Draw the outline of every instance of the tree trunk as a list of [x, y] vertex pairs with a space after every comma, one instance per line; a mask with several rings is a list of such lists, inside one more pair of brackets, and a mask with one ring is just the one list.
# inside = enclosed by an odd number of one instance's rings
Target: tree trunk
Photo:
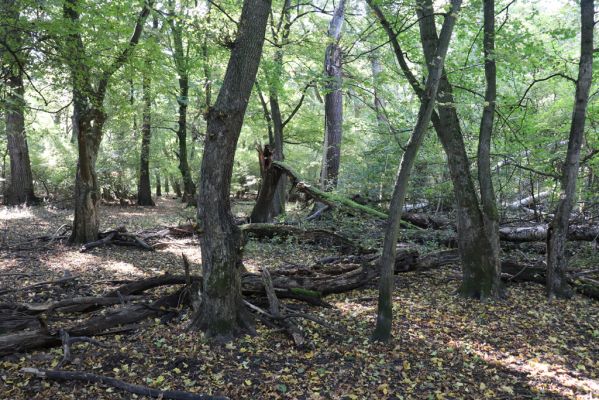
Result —
[[181, 185], [178, 179], [177, 179], [173, 177], [171, 180], [172, 181], [173, 189], [175, 192], [176, 197], [178, 198], [182, 197], [182, 194]]
[[169, 175], [167, 174], [166, 174], [164, 176], [164, 192], [168, 195], [169, 191], [170, 193]]
[[592, 80], [594, 12], [594, 0], [581, 0], [580, 4], [581, 10], [581, 51], [573, 112], [566, 159], [562, 169], [561, 186], [562, 191], [555, 216], [549, 226], [547, 242], [547, 293], [549, 298], [566, 298], [571, 296], [572, 292], [564, 276], [567, 268], [567, 261], [565, 255], [565, 246], [568, 230], [569, 219], [575, 199], [576, 183], [580, 158], [580, 151], [584, 134], [585, 118], [590, 88]]
[[156, 170], [155, 175], [156, 183], [155, 181], [156, 187], [156, 193], [155, 191], [156, 197], [162, 197], [162, 193], [161, 180], [160, 170]]
[[[187, 142], [187, 115], [189, 100], [189, 85], [188, 62], [183, 44], [182, 29], [182, 25], [174, 19], [169, 19], [173, 40], [174, 48], [173, 57], [177, 70], [178, 75], [179, 93], [177, 101], [179, 107], [178, 112], [178, 123], [177, 136], [179, 148], [177, 154], [179, 161], [178, 167], [183, 180], [183, 191], [182, 202], [192, 202], [196, 194], [196, 186], [193, 180], [188, 161]], [[175, 14], [174, 8], [172, 11]]]
[[329, 26], [328, 35], [330, 42], [326, 49], [324, 66], [326, 78], [325, 113], [325, 135], [323, 149], [323, 158], [320, 183], [322, 188], [327, 191], [337, 187], [340, 162], [342, 133], [343, 113], [343, 99], [341, 87], [342, 83], [342, 51], [339, 44], [344, 18], [345, 0], [341, 0], [337, 6]]
[[480, 188], [484, 227], [489, 241], [491, 256], [490, 262], [494, 263], [491, 279], [491, 292], [493, 296], [503, 294], [501, 278], [499, 223], [499, 214], [497, 208], [496, 199], [492, 180], [490, 155], [491, 151], [491, 141], [494, 120], [496, 99], [496, 85], [495, 40], [494, 0], [484, 0], [483, 4], [484, 18], [484, 46], [486, 86], [484, 107], [479, 131], [478, 158], [478, 178]]
[[[5, 82], [7, 89], [6, 98], [3, 103], [5, 107], [5, 125], [7, 137], [7, 144], [10, 161], [10, 177], [5, 199], [5, 205], [33, 204], [39, 201], [34, 194], [33, 181], [25, 128], [24, 108], [25, 108], [23, 77], [22, 69], [26, 61], [25, 56], [21, 51], [22, 45], [22, 36], [18, 27], [20, 14], [17, 4], [14, 0], [1, 2], [0, 6], [3, 16], [4, 25], [9, 28], [0, 28], [0, 32], [6, 39], [15, 53], [10, 55], [7, 51], [2, 52], [2, 63], [7, 66]], [[14, 57], [20, 57], [18, 62]]]
[[[439, 87], [438, 104], [438, 115], [432, 117], [434, 127], [446, 153], [457, 205], [458, 247], [461, 255], [463, 274], [463, 280], [459, 291], [464, 297], [485, 298], [498, 295], [496, 276], [496, 270], [497, 262], [491, 241], [487, 233], [473, 180], [470, 171], [470, 165], [466, 151], [457, 113], [455, 108], [451, 85], [444, 70]], [[432, 0], [422, 0], [422, 6], [417, 10], [419, 21], [422, 46], [427, 64], [430, 68], [438, 42], [437, 33], [433, 14], [434, 10]]]
[[391, 337], [392, 319], [393, 292], [394, 280], [393, 276], [396, 253], [397, 240], [402, 210], [411, 171], [419, 148], [424, 138], [433, 111], [445, 59], [453, 29], [461, 4], [461, 0], [452, 0], [452, 8], [446, 16], [433, 60], [426, 83], [419, 111], [417, 123], [411, 136], [410, 140], [402, 157], [390, 206], [389, 217], [385, 231], [385, 236], [382, 255], [380, 261], [381, 270], [376, 327], [373, 334], [373, 339], [377, 340], [386, 341]]
[[63, 16], [67, 25], [71, 27], [64, 41], [64, 47], [59, 49], [70, 71], [73, 91], [74, 116], [76, 116], [78, 151], [79, 158], [77, 170], [74, 201], [75, 214], [72, 234], [69, 240], [74, 243], [84, 243], [97, 240], [99, 231], [98, 207], [100, 198], [95, 165], [103, 132], [102, 131], [106, 118], [103, 105], [109, 81], [115, 72], [121, 68], [131, 55], [140, 38], [143, 31], [143, 26], [153, 4], [153, 0], [146, 1], [137, 17], [132, 34], [127, 44], [112, 61], [109, 65], [99, 72], [99, 78], [96, 85], [91, 83], [96, 74], [92, 74], [86, 61], [88, 57], [82, 36], [79, 11], [81, 7], [79, 0], [65, 0], [63, 4]]
[[232, 217], [229, 198], [235, 151], [247, 106], [255, 80], [262, 52], [266, 26], [271, 7], [271, 0], [244, 0], [237, 37], [233, 47], [222, 86], [215, 104], [208, 112], [207, 127], [202, 163], [198, 210], [199, 221], [204, 233], [200, 238], [203, 276], [202, 307], [194, 316], [193, 326], [206, 332], [206, 336], [226, 339], [249, 329], [253, 331], [253, 326], [242, 303], [240, 271], [241, 263], [239, 252], [241, 247], [241, 235]]
[[[75, 213], [72, 233], [69, 240], [73, 243], [81, 244], [97, 240], [99, 231], [99, 222], [98, 207], [101, 199], [95, 167], [101, 139], [101, 134], [105, 117], [102, 111], [90, 110], [84, 116], [83, 111], [88, 107], [79, 91], [76, 91], [74, 101], [75, 115], [79, 116], [77, 123], [78, 162], [75, 186]], [[88, 114], [96, 114], [95, 118]], [[94, 121], [93, 127], [91, 121]]]
[[149, 77], [144, 76], [143, 81], [143, 106], [142, 139], [140, 155], [140, 170], [138, 188], [137, 204], [141, 206], [154, 206], [155, 204], [153, 200], [152, 201], [149, 161], [150, 155], [151, 133], [151, 107], [152, 103], [151, 88], [151, 82]]

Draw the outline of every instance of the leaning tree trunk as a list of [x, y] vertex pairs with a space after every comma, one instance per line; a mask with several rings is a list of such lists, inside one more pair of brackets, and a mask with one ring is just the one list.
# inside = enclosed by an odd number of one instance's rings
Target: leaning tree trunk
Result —
[[[32, 204], [38, 201], [34, 194], [32, 175], [25, 128], [24, 110], [25, 106], [24, 96], [23, 73], [22, 69], [25, 62], [22, 52], [22, 36], [18, 26], [20, 14], [17, 2], [12, 0], [0, 2], [0, 9], [3, 15], [4, 27], [0, 26], [0, 34], [7, 41], [7, 45], [13, 49], [13, 55], [6, 51], [0, 52], [0, 61], [7, 66], [5, 82], [7, 90], [5, 102], [5, 125], [7, 137], [7, 144], [10, 162], [10, 175], [9, 184], [5, 199], [6, 205]], [[18, 62], [14, 57], [18, 57]]]
[[336, 188], [337, 184], [340, 164], [343, 116], [343, 99], [341, 87], [342, 83], [342, 52], [339, 42], [340, 37], [344, 20], [344, 14], [345, 0], [341, 0], [338, 5], [329, 26], [328, 35], [330, 42], [326, 49], [325, 56], [325, 73], [327, 81], [326, 85], [325, 106], [325, 135], [323, 149], [323, 158], [320, 183], [323, 189], [328, 190]]
[[500, 253], [499, 216], [492, 179], [490, 155], [496, 99], [496, 83], [495, 40], [494, 0], [484, 0], [483, 4], [484, 14], [484, 47], [486, 84], [485, 99], [479, 133], [478, 156], [478, 178], [480, 188], [484, 227], [488, 238], [492, 255], [491, 261], [495, 263], [492, 279], [492, 291], [498, 294], [502, 294]]
[[431, 66], [422, 97], [417, 122], [401, 161], [390, 206], [389, 217], [386, 228], [382, 255], [380, 261], [381, 270], [376, 327], [373, 334], [373, 339], [377, 340], [386, 341], [391, 337], [394, 273], [397, 240], [403, 206], [410, 174], [419, 148], [423, 140], [434, 109], [437, 93], [445, 59], [453, 29], [461, 4], [461, 0], [452, 0], [452, 7], [445, 19], [436, 51], [433, 58], [434, 62]]
[[152, 200], [149, 164], [151, 137], [151, 104], [152, 102], [150, 90], [150, 78], [144, 75], [143, 82], [143, 98], [144, 102], [143, 111], [142, 134], [142, 139], [140, 157], [140, 170], [138, 188], [137, 204], [143, 206], [155, 206], [154, 201]]
[[[458, 247], [460, 252], [463, 275], [462, 285], [459, 290], [460, 294], [466, 297], [482, 298], [493, 297], [499, 294], [497, 276], [497, 262], [491, 241], [487, 233], [473, 180], [470, 171], [470, 165], [467, 154], [452, 93], [452, 87], [444, 71], [439, 86], [438, 105], [438, 118], [435, 114], [432, 119], [434, 127], [447, 155], [449, 169], [457, 205]], [[433, 14], [434, 10], [432, 0], [422, 0], [422, 6], [417, 9], [422, 45], [427, 65], [431, 65], [438, 42], [437, 33]]]
[[262, 52], [266, 26], [271, 6], [270, 0], [244, 0], [237, 38], [233, 47], [222, 86], [215, 104], [208, 112], [206, 136], [202, 162], [198, 210], [198, 217], [203, 233], [200, 238], [203, 276], [202, 306], [194, 316], [193, 326], [206, 332], [207, 337], [229, 338], [248, 329], [253, 330], [252, 324], [242, 303], [240, 271], [241, 263], [240, 255], [241, 235], [232, 217], [229, 198], [235, 151], [247, 106], [255, 80]]
[[560, 297], [564, 298], [570, 297], [572, 292], [567, 283], [565, 276], [567, 261], [565, 257], [565, 247], [568, 231], [569, 220], [575, 199], [576, 183], [580, 158], [580, 151], [584, 134], [585, 118], [592, 78], [594, 11], [594, 0], [581, 0], [580, 4], [581, 14], [581, 51], [578, 78], [576, 86], [575, 100], [567, 151], [565, 163], [562, 169], [561, 186], [562, 191], [555, 216], [551, 223], [548, 231], [547, 248], [547, 293], [550, 298]]

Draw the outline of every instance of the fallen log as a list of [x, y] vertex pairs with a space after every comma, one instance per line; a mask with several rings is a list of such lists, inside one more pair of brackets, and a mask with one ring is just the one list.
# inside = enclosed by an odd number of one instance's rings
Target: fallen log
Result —
[[34, 368], [22, 368], [20, 372], [32, 374], [39, 378], [57, 381], [80, 381], [90, 383], [99, 383], [119, 389], [123, 391], [138, 395], [162, 399], [179, 400], [228, 400], [228, 397], [196, 394], [187, 392], [172, 390], [163, 390], [155, 389], [140, 385], [130, 384], [115, 378], [84, 372], [73, 371], [41, 370]]
[[[137, 304], [123, 307], [113, 311], [110, 311], [103, 315], [92, 317], [80, 324], [64, 329], [68, 333], [73, 336], [94, 336], [105, 331], [118, 326], [130, 324], [149, 318], [164, 315], [172, 309], [178, 307], [184, 299], [182, 289], [159, 299], [149, 305], [141, 305]], [[45, 326], [44, 328], [33, 331], [25, 331], [4, 335], [0, 335], [0, 356], [20, 352], [32, 350], [38, 348], [53, 347], [61, 344], [62, 341], [58, 332], [51, 333]]]
[[291, 235], [296, 236], [308, 241], [312, 241], [321, 244], [332, 246], [339, 246], [344, 254], [352, 252], [365, 253], [366, 249], [344, 236], [328, 230], [322, 229], [305, 229], [290, 225], [259, 223], [252, 223], [239, 226], [240, 230], [257, 238], [287, 237]]
[[[546, 224], [540, 224], [542, 225], [519, 227], [504, 227], [500, 228], [500, 239], [505, 241], [518, 242], [545, 241], [547, 237], [548, 225]], [[599, 241], [599, 225], [570, 225], [568, 231], [567, 239], [573, 241]]]

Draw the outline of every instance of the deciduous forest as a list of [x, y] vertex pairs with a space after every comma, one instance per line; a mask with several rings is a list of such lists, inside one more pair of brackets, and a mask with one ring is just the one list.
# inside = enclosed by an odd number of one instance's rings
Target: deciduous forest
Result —
[[599, 7], [589, 0], [0, 0], [0, 399], [590, 399], [599, 396], [599, 81], [593, 69], [599, 50], [595, 36]]

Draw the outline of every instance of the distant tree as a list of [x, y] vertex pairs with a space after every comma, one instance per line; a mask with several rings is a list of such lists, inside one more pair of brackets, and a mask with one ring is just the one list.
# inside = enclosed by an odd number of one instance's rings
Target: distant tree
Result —
[[5, 205], [32, 204], [40, 200], [35, 196], [33, 182], [30, 159], [25, 127], [25, 105], [24, 70], [27, 64], [27, 58], [20, 17], [19, 1], [5, 0], [0, 3], [0, 12], [2, 16], [0, 20], [0, 63], [2, 74], [2, 79], [6, 88], [6, 98], [3, 102], [5, 119], [5, 123], [10, 163], [10, 176], [9, 183], [5, 196]]
[[200, 238], [202, 257], [203, 283], [201, 308], [194, 317], [193, 325], [198, 329], [205, 331], [208, 337], [228, 338], [248, 329], [253, 330], [253, 325], [242, 302], [240, 276], [241, 261], [239, 255], [241, 244], [241, 234], [238, 227], [234, 223], [229, 199], [231, 182], [236, 147], [261, 58], [267, 21], [271, 10], [271, 0], [244, 0], [236, 38], [234, 42], [223, 82], [214, 106], [209, 109], [207, 117], [207, 126], [201, 170], [198, 206], [198, 221], [203, 232]]

